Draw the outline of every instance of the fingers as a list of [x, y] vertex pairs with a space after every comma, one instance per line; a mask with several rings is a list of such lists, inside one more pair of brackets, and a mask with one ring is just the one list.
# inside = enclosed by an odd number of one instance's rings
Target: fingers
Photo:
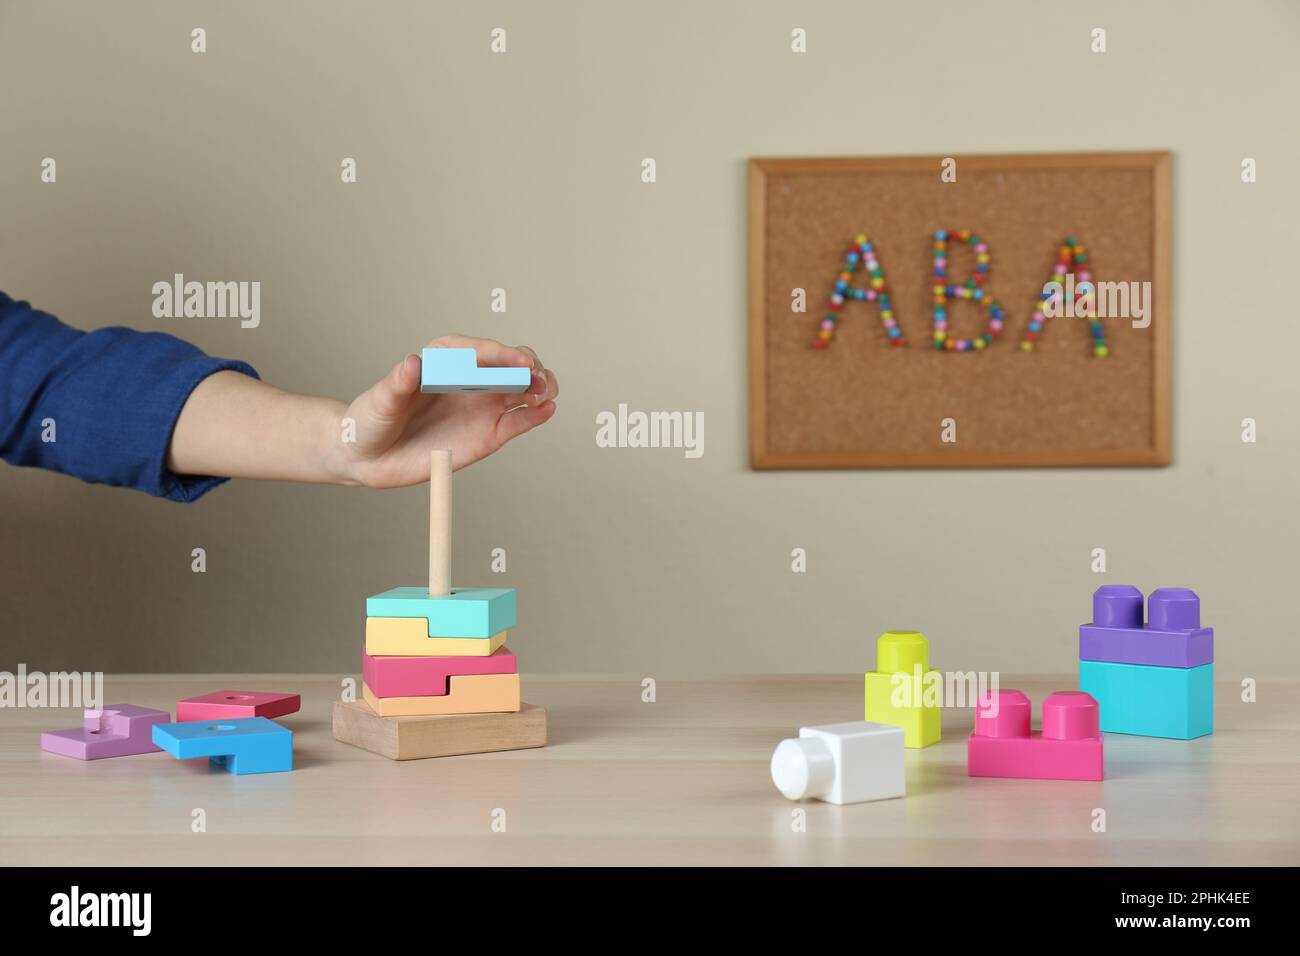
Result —
[[535, 367], [536, 355], [532, 350], [507, 346], [495, 340], [470, 337], [456, 334], [441, 337], [430, 343], [429, 348], [471, 348], [476, 351], [479, 365], [483, 367]]
[[[558, 398], [559, 392], [558, 379], [551, 370], [543, 368], [539, 372], [534, 372], [534, 388], [530, 390], [530, 398], [535, 398], [535, 402], [529, 403], [539, 405], [549, 401], [553, 402]], [[536, 387], [540, 384], [540, 388]]]
[[539, 367], [533, 370], [531, 384], [523, 395], [514, 394], [504, 396], [506, 409], [513, 407], [521, 402], [530, 406], [538, 406], [548, 401], [554, 401], [558, 395], [558, 382], [554, 373], [547, 369]]
[[555, 402], [549, 400], [535, 406], [529, 405], [519, 406], [503, 414], [498, 421], [496, 432], [498, 442], [502, 445], [544, 423], [554, 415], [556, 408]]
[[527, 346], [517, 346], [518, 350], [528, 355], [532, 362], [533, 371], [530, 385], [525, 394], [523, 400], [527, 405], [538, 406], [548, 401], [554, 401], [558, 396], [558, 382], [553, 372], [545, 368], [541, 360], [533, 349]]

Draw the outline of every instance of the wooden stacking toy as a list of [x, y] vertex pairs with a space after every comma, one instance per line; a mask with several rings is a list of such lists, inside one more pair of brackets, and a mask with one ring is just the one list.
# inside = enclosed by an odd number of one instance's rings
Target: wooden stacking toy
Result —
[[334, 703], [333, 732], [337, 739], [398, 760], [541, 747], [546, 741], [546, 711], [522, 702], [515, 655], [505, 646], [508, 630], [516, 624], [515, 589], [453, 588], [450, 584], [452, 505], [451, 452], [437, 449], [431, 455], [429, 587], [400, 587], [368, 598], [361, 701]]

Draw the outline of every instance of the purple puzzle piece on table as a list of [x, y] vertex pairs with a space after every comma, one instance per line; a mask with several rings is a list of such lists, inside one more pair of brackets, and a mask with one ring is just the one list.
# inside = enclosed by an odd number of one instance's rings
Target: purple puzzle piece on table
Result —
[[169, 712], [127, 704], [114, 704], [97, 711], [89, 709], [85, 711], [82, 728], [43, 732], [40, 739], [42, 750], [82, 760], [89, 760], [157, 752], [161, 749], [152, 743], [152, 729], [155, 724], [171, 722]]
[[1199, 598], [1192, 590], [1184, 588], [1164, 588], [1153, 591], [1147, 601], [1147, 623], [1143, 621], [1143, 594], [1132, 585], [1104, 585], [1094, 592], [1094, 622], [1079, 626], [1079, 660], [1168, 667], [1192, 668], [1213, 662], [1213, 628], [1200, 626]]

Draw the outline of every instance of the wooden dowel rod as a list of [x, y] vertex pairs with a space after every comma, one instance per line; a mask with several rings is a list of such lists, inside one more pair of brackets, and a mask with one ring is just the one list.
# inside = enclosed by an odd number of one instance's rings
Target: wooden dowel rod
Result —
[[451, 592], [452, 515], [452, 458], [450, 450], [432, 450], [431, 455], [430, 498], [429, 571], [429, 593], [431, 597], [446, 596]]

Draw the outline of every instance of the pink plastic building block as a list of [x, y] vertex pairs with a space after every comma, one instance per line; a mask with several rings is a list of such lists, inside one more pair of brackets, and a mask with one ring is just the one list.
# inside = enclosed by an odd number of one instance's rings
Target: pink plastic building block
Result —
[[156, 752], [161, 749], [152, 743], [152, 725], [170, 723], [169, 712], [127, 704], [113, 704], [99, 711], [85, 709], [82, 728], [43, 732], [40, 739], [41, 747], [44, 751], [84, 760], [90, 760]]
[[968, 739], [968, 775], [1017, 778], [1095, 780], [1104, 780], [1103, 738], [1099, 728], [1099, 706], [1091, 696], [1079, 691], [1057, 691], [1044, 700], [1042, 733], [1031, 732], [1031, 701], [1018, 690], [1001, 690], [982, 697], [978, 703], [974, 733]]
[[456, 676], [517, 673], [516, 656], [504, 646], [487, 656], [374, 656], [363, 652], [363, 680], [376, 697], [443, 696], [448, 693], [449, 677]]
[[232, 690], [222, 690], [177, 702], [176, 722], [181, 722], [259, 717], [274, 718], [297, 712], [300, 708], [300, 695]]

